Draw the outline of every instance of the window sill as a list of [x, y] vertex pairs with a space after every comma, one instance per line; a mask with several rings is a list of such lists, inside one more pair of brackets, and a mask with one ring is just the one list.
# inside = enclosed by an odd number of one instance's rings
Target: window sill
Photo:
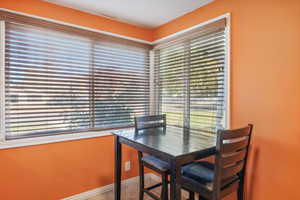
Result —
[[90, 131], [77, 133], [71, 134], [65, 134], [59, 135], [47, 136], [31, 138], [19, 139], [11, 140], [0, 142], [0, 149], [5, 149], [12, 148], [29, 146], [36, 145], [54, 143], [59, 142], [76, 140], [83, 139], [98, 137], [108, 136], [112, 135], [110, 130], [105, 130], [101, 131]]

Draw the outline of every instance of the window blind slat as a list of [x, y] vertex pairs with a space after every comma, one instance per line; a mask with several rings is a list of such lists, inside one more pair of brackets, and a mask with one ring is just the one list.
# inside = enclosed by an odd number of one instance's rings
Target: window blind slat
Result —
[[132, 125], [134, 116], [146, 115], [149, 109], [149, 49], [138, 45], [125, 44], [106, 39], [85, 36], [33, 26], [11, 22], [6, 22], [5, 45], [5, 98], [6, 138], [11, 139], [65, 133], [71, 133], [99, 128], [111, 128]]
[[[224, 50], [224, 43], [223, 41], [219, 41], [211, 44], [208, 44], [204, 46], [196, 46], [190, 49], [192, 50], [190, 50], [194, 55], [190, 56], [192, 57], [196, 57], [198, 55], [203, 54], [212, 53], [219, 50]], [[181, 54], [176, 53], [178, 54], [177, 55], [175, 54], [171, 57], [164, 55], [166, 56], [161, 56], [161, 59], [160, 64], [163, 65], [170, 62], [182, 61], [182, 58], [187, 55], [190, 54], [185, 52]]]
[[167, 123], [171, 125], [186, 127], [209, 133], [215, 133], [218, 128], [224, 127], [225, 97], [226, 93], [224, 84], [226, 79], [224, 70], [225, 66], [226, 47], [224, 26], [216, 28], [198, 36], [186, 37], [165, 45], [163, 44], [155, 48], [155, 76], [157, 100], [159, 104], [159, 112], [167, 115]]

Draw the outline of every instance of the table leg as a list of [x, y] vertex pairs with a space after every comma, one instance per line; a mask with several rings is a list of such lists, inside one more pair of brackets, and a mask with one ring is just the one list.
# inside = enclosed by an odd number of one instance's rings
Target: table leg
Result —
[[116, 134], [115, 136], [115, 155], [115, 175], [114, 192], [114, 199], [116, 200], [120, 200], [121, 198], [121, 168], [122, 152], [121, 143], [119, 142], [119, 138]]
[[173, 161], [172, 163], [171, 161], [171, 170], [170, 193], [170, 200], [181, 200], [181, 187], [180, 183], [181, 173], [181, 166], [177, 164]]

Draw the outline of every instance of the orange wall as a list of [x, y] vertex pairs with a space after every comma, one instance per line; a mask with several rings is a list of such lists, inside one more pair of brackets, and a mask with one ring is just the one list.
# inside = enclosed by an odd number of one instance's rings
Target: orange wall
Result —
[[232, 17], [231, 42], [231, 87], [231, 101], [232, 127], [237, 127], [250, 122], [255, 125], [251, 158], [253, 162], [249, 163], [248, 184], [248, 199], [255, 200], [275, 200], [280, 199], [293, 200], [300, 199], [299, 183], [300, 177], [299, 169], [300, 165], [300, 47], [300, 0], [217, 0], [216, 1], [177, 19], [156, 29], [153, 38], [158, 39], [228, 12], [230, 12]]
[[[1, 162], [0, 167], [0, 200], [17, 200], [21, 199], [32, 200], [51, 200], [66, 197], [109, 184], [113, 182], [114, 155], [113, 136], [104, 137], [74, 141], [26, 147], [10, 149], [0, 150], [0, 158]], [[153, 38], [151, 30], [146, 29], [120, 22], [82, 12], [48, 3], [40, 0], [0, 0], [0, 8], [4, 8], [17, 11], [79, 25], [100, 30], [149, 41]], [[124, 178], [132, 177], [137, 175], [136, 152], [127, 148], [124, 151], [124, 161], [132, 160], [132, 170], [128, 173], [124, 173]]]
[[68, 8], [60, 6], [40, 0], [0, 0], [0, 8], [4, 8], [43, 17], [66, 22], [87, 27], [100, 30], [114, 33], [135, 38], [148, 41], [152, 41], [152, 30], [143, 28], [137, 26], [131, 25], [113, 20], [107, 18], [94, 15]]
[[[72, 141], [27, 147], [0, 150], [0, 157], [1, 161], [0, 170], [0, 185], [1, 189], [0, 200], [50, 200], [59, 199], [90, 190], [102, 186], [113, 183], [114, 155], [113, 136], [104, 137]], [[123, 172], [124, 178], [137, 176], [137, 155], [135, 151], [125, 148], [123, 152], [123, 161], [131, 160], [133, 162], [131, 172]]]

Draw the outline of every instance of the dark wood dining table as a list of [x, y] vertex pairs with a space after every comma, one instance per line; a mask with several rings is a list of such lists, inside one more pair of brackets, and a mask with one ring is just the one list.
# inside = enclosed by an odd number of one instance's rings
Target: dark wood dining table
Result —
[[170, 200], [181, 200], [181, 167], [185, 164], [189, 163], [195, 160], [201, 159], [215, 154], [216, 140], [215, 135], [199, 131], [194, 131], [189, 129], [169, 126], [165, 128], [154, 128], [137, 131], [134, 128], [111, 131], [114, 135], [115, 141], [115, 186], [114, 190], [115, 200], [121, 200], [121, 185], [122, 153], [122, 144], [127, 145], [139, 151], [150, 154], [169, 163], [170, 167]]

